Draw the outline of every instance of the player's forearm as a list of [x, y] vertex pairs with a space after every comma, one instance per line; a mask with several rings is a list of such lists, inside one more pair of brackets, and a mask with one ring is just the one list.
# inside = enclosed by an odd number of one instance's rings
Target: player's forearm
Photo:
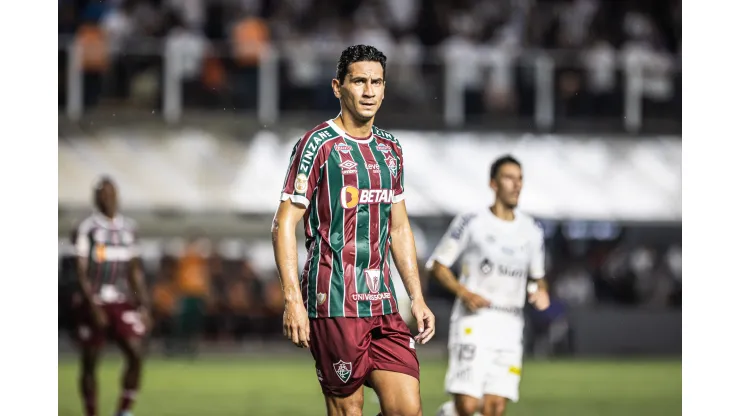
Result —
[[391, 231], [391, 252], [394, 261], [407, 292], [412, 300], [423, 300], [423, 295], [419, 275], [415, 244], [411, 228], [408, 226], [399, 227]]
[[93, 303], [93, 289], [88, 277], [88, 271], [86, 263], [86, 259], [79, 258], [77, 264], [77, 276], [79, 285], [84, 299], [86, 303], [91, 304]]
[[447, 267], [436, 261], [435, 260], [431, 270], [432, 274], [444, 288], [457, 297], [461, 296], [466, 290], [466, 289], [459, 281], [451, 270]]
[[303, 301], [300, 289], [298, 274], [297, 245], [297, 240], [295, 234], [295, 226], [291, 227], [276, 218], [273, 223], [272, 238], [274, 254], [285, 302], [288, 303], [302, 303]]
[[129, 277], [129, 282], [132, 289], [134, 297], [139, 307], [149, 310], [150, 304], [143, 271], [138, 260], [136, 260], [134, 265], [131, 266]]

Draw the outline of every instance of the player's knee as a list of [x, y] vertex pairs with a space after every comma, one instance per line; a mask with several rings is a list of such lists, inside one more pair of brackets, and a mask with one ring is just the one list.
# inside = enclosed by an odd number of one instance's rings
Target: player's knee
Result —
[[363, 416], [363, 410], [361, 404], [351, 403], [343, 403], [342, 405], [338, 406], [337, 411], [332, 414], [340, 416]]
[[363, 416], [363, 410], [364, 398], [360, 393], [345, 397], [327, 397], [327, 403], [330, 415], [343, 416]]
[[132, 354], [128, 357], [129, 365], [133, 366], [140, 367], [142, 366], [143, 358], [142, 354], [138, 352]]
[[97, 350], [91, 349], [83, 351], [81, 362], [81, 369], [84, 374], [89, 374], [94, 373], [95, 369], [96, 369], [99, 355]]
[[132, 342], [126, 344], [123, 349], [125, 357], [129, 364], [130, 365], [136, 365], [140, 366], [143, 360], [143, 352], [141, 347], [137, 342]]
[[408, 401], [402, 405], [396, 408], [384, 408], [381, 416], [421, 416], [422, 412], [421, 403], [417, 401]]
[[143, 355], [139, 350], [133, 349], [134, 350], [127, 351], [125, 355], [128, 366], [133, 367], [141, 367], [143, 360]]
[[479, 400], [473, 397], [465, 396], [458, 396], [455, 400], [455, 409], [458, 415], [459, 416], [473, 416], [478, 411], [479, 407]]
[[503, 397], [496, 396], [487, 398], [484, 403], [484, 416], [503, 416], [506, 409], [507, 399]]

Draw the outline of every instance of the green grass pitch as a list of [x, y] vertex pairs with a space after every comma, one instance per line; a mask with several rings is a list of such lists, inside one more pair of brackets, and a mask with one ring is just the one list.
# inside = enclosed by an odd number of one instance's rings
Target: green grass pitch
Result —
[[[236, 358], [203, 358], [193, 361], [152, 358], [146, 363], [143, 388], [138, 398], [135, 410], [135, 416], [224, 416], [325, 415], [323, 400], [310, 357], [266, 357], [253, 355]], [[669, 416], [681, 414], [681, 360], [556, 361], [550, 362], [529, 360], [524, 363], [519, 403], [510, 406], [507, 416]], [[446, 363], [440, 359], [422, 360], [421, 386], [424, 414], [433, 416], [438, 406], [447, 399], [442, 387]], [[58, 372], [59, 416], [78, 416], [82, 414], [77, 387], [77, 361], [71, 358], [60, 358]], [[99, 415], [112, 415], [119, 391], [121, 361], [113, 358], [102, 361], [99, 376]], [[380, 410], [372, 390], [366, 390], [365, 415], [374, 415]]]

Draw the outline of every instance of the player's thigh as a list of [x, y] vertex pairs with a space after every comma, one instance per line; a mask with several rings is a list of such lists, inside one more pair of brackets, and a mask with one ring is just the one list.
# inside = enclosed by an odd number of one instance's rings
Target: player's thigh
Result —
[[[485, 395], [500, 397], [516, 402], [519, 400], [519, 387], [521, 378], [522, 364], [522, 350], [496, 350], [491, 353], [491, 363], [488, 367], [485, 383], [483, 390]], [[491, 398], [490, 401], [499, 400]]]
[[142, 320], [139, 312], [129, 304], [118, 304], [111, 306], [109, 316], [111, 320], [110, 324], [114, 339], [124, 354], [127, 359], [139, 361], [143, 356], [143, 351], [142, 340], [146, 332], [146, 327]]
[[378, 395], [382, 414], [392, 416], [416, 416], [421, 415], [422, 408], [420, 397], [419, 379], [405, 373], [385, 370], [373, 370], [369, 378], [370, 384]]
[[370, 326], [367, 318], [337, 318], [316, 318], [310, 320], [311, 336], [309, 347], [315, 361], [317, 377], [325, 396], [347, 397], [354, 394], [365, 382], [367, 376], [372, 368], [372, 363], [368, 354], [371, 340]]
[[490, 361], [490, 350], [484, 348], [486, 332], [482, 327], [481, 320], [474, 316], [459, 319], [451, 323], [450, 330], [450, 340], [448, 344], [448, 366], [445, 378], [445, 389], [449, 394], [453, 394], [481, 399], [483, 395], [483, 388], [486, 376], [487, 365]]
[[370, 354], [373, 364], [373, 369], [368, 382], [375, 390], [378, 395], [384, 415], [415, 415], [421, 413], [421, 406], [419, 386], [419, 364], [415, 348], [415, 343], [407, 325], [406, 325], [399, 313], [376, 317], [376, 324], [370, 349]]
[[448, 362], [448, 366], [445, 378], [445, 391], [450, 394], [472, 397], [478, 400], [482, 398], [487, 372], [486, 366], [488, 361], [488, 352], [475, 343], [470, 342], [468, 343], [457, 343], [449, 345]]
[[96, 325], [92, 315], [92, 311], [89, 305], [80, 302], [74, 309], [72, 313], [73, 318], [72, 333], [73, 338], [79, 347], [84, 361], [86, 356], [90, 356], [97, 355], [104, 345], [106, 340], [107, 328], [100, 328]]
[[403, 320], [400, 314], [396, 313], [376, 317], [369, 354], [372, 361], [374, 370], [383, 370], [405, 374], [418, 380], [419, 376], [419, 364], [416, 352], [414, 339], [408, 327]]

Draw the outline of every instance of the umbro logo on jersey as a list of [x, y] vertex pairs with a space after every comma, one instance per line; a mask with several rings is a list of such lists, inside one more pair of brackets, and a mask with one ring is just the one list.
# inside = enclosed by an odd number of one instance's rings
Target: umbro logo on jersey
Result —
[[360, 204], [391, 204], [394, 196], [394, 191], [391, 189], [361, 189], [351, 186], [346, 186], [341, 189], [340, 198], [341, 206], [346, 209], [354, 208]]
[[358, 164], [350, 160], [347, 160], [339, 164], [340, 168], [342, 168], [342, 174], [344, 175], [357, 173], [357, 171], [355, 168]]

